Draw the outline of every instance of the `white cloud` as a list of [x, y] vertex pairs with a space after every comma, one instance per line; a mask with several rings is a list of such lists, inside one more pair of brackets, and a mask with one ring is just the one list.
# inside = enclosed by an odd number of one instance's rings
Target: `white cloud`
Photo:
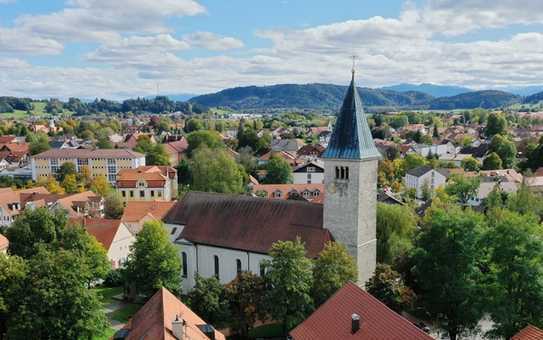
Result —
[[55, 40], [27, 34], [18, 30], [9, 28], [4, 28], [0, 27], [0, 54], [5, 54], [9, 53], [14, 54], [60, 54], [63, 50], [63, 45]]
[[193, 46], [203, 48], [214, 51], [222, 51], [232, 49], [241, 48], [245, 46], [242, 41], [238, 39], [231, 37], [225, 37], [209, 32], [195, 32], [185, 36], [184, 38], [187, 42]]

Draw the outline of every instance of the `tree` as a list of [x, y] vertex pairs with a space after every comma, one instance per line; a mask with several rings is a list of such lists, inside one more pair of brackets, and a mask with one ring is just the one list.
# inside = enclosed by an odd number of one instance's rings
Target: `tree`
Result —
[[536, 216], [540, 221], [543, 216], [543, 198], [538, 194], [533, 193], [525, 184], [522, 184], [518, 190], [514, 193], [510, 194], [507, 198], [506, 205], [509, 210], [519, 213], [523, 215], [530, 214]]
[[77, 178], [75, 174], [69, 174], [65, 176], [63, 181], [62, 182], [62, 186], [64, 189], [66, 193], [70, 194], [78, 192], [78, 183]]
[[489, 234], [490, 254], [492, 284], [488, 293], [492, 298], [490, 302], [490, 313], [494, 326], [489, 335], [508, 339], [527, 324], [543, 327], [543, 229], [536, 219], [529, 216], [503, 210], [495, 212], [496, 216], [491, 219], [492, 223]]
[[447, 332], [451, 340], [455, 340], [460, 335], [474, 331], [483, 314], [481, 297], [484, 296], [483, 277], [480, 260], [485, 257], [482, 239], [486, 228], [483, 216], [474, 212], [469, 209], [465, 210], [453, 205], [443, 207], [432, 207], [431, 214], [426, 216], [426, 223], [422, 228], [416, 242], [416, 246], [412, 254], [413, 267], [416, 283], [420, 291], [416, 292], [420, 299], [421, 305], [431, 319], [436, 321], [439, 326]]
[[381, 203], [377, 203], [377, 216], [376, 220], [377, 232], [377, 262], [392, 264], [395, 259], [411, 250], [413, 246], [413, 237], [416, 230], [418, 219], [415, 213], [409, 206], [392, 205]]
[[202, 318], [211, 324], [220, 325], [224, 324], [229, 318], [228, 314], [229, 310], [228, 302], [225, 295], [225, 288], [215, 276], [208, 278], [204, 278], [196, 274], [195, 284], [194, 288], [188, 295], [188, 302], [191, 309]]
[[420, 155], [416, 153], [410, 153], [405, 156], [404, 161], [404, 167], [405, 171], [406, 171], [425, 165], [427, 162], [425, 158]]
[[495, 170], [502, 169], [502, 161], [498, 154], [494, 152], [492, 152], [483, 160], [483, 164], [482, 166], [483, 170]]
[[77, 171], [75, 165], [73, 162], [65, 162], [59, 167], [59, 171], [57, 172], [56, 177], [60, 182], [64, 181], [65, 177], [69, 175], [74, 175], [74, 177], [77, 173]]
[[257, 167], [257, 161], [256, 157], [254, 157], [252, 149], [249, 147], [243, 147], [238, 150], [239, 154], [237, 159], [240, 165], [241, 164], [242, 165], [244, 169], [247, 174], [253, 174], [255, 171]]
[[32, 156], [41, 153], [50, 149], [49, 140], [48, 136], [46, 134], [42, 133], [37, 133], [35, 134], [30, 134], [27, 136], [27, 140], [29, 143], [29, 150]]
[[22, 258], [15, 256], [10, 256], [0, 253], [0, 287], [3, 287], [0, 290], [0, 335], [5, 334], [7, 330], [6, 322], [10, 315], [11, 306], [10, 305], [16, 295], [16, 291], [19, 290], [27, 274], [27, 267]]
[[188, 147], [187, 151], [188, 155], [192, 156], [192, 153], [197, 149], [204, 145], [210, 149], [216, 149], [224, 147], [220, 136], [217, 132], [213, 131], [197, 131], [190, 133], [187, 137]]
[[203, 130], [204, 128], [202, 121], [200, 119], [192, 118], [188, 120], [187, 119], [185, 126], [185, 132], [189, 133], [200, 130]]
[[390, 308], [400, 314], [404, 310], [412, 308], [415, 300], [414, 292], [408, 287], [404, 283], [399, 273], [395, 272], [388, 264], [377, 264], [374, 276], [366, 283], [366, 289], [368, 292]]
[[449, 182], [445, 188], [447, 194], [455, 197], [460, 204], [466, 205], [471, 200], [476, 199], [479, 188], [480, 182], [480, 177], [468, 177], [461, 175], [454, 175], [450, 178]]
[[502, 161], [502, 166], [505, 168], [510, 168], [514, 165], [516, 157], [517, 151], [515, 144], [506, 137], [502, 135], [495, 135], [492, 139], [490, 146], [489, 151], [495, 153], [499, 156]]
[[264, 183], [269, 184], [286, 184], [292, 182], [292, 169], [287, 161], [277, 156], [272, 156], [266, 165], [267, 174], [264, 179]]
[[479, 171], [481, 166], [480, 162], [478, 160], [471, 156], [467, 156], [469, 157], [464, 158], [461, 163], [462, 166], [465, 171]]
[[49, 178], [46, 182], [45, 184], [46, 188], [50, 193], [55, 194], [64, 194], [65, 192], [63, 187], [59, 184], [57, 180], [53, 178]]
[[37, 253], [28, 260], [28, 272], [23, 282], [13, 293], [8, 322], [8, 337], [16, 339], [27, 338], [30, 333], [34, 339], [79, 339], [102, 335], [108, 324], [101, 304], [94, 291], [86, 288], [86, 269], [79, 254], [66, 250], [48, 250], [43, 247], [38, 247]]
[[175, 293], [179, 293], [181, 286], [181, 263], [177, 249], [172, 243], [162, 223], [157, 221], [145, 222], [142, 230], [136, 237], [136, 241], [132, 246], [127, 265], [127, 274], [129, 279], [129, 283], [134, 285], [138, 293], [142, 294], [148, 297], [152, 296], [158, 289], [164, 287]]
[[505, 132], [505, 131], [507, 127], [507, 122], [505, 118], [502, 114], [493, 113], [488, 116], [487, 120], [487, 124], [485, 130], [485, 134], [489, 137]]
[[168, 154], [163, 144], [156, 144], [149, 149], [146, 154], [146, 164], [149, 165], [169, 165], [170, 163], [170, 159]]
[[200, 191], [226, 193], [242, 193], [244, 190], [244, 178], [245, 174], [242, 167], [236, 163], [234, 159], [225, 150], [219, 149], [213, 150], [204, 146], [195, 151], [190, 164], [192, 179], [192, 185], [191, 189]]
[[104, 213], [107, 218], [112, 219], [116, 219], [120, 218], [123, 214], [124, 209], [124, 205], [121, 197], [119, 193], [112, 191], [105, 197], [104, 208]]
[[311, 260], [305, 257], [305, 249], [303, 243], [298, 239], [295, 241], [278, 241], [273, 244], [269, 254], [272, 260], [263, 262], [266, 269], [265, 279], [266, 283], [269, 288], [266, 297], [266, 304], [271, 316], [282, 323], [284, 335], [294, 326], [305, 319], [313, 307], [313, 302], [311, 296], [311, 290], [313, 285], [312, 266]]
[[237, 334], [243, 339], [248, 338], [248, 331], [253, 326], [257, 319], [261, 319], [264, 317], [263, 308], [265, 287], [263, 278], [260, 277], [250, 272], [242, 272], [231, 282], [225, 288], [225, 295], [229, 305], [231, 325], [231, 329], [234, 329]]
[[113, 191], [111, 190], [113, 190], [106, 177], [102, 175], [101, 175], [94, 178], [91, 183], [90, 189], [95, 193], [103, 197], [105, 197]]
[[344, 246], [335, 242], [328, 242], [315, 261], [313, 272], [313, 296], [316, 306], [324, 303], [327, 299], [348, 282], [357, 280], [357, 267], [355, 261], [348, 253]]

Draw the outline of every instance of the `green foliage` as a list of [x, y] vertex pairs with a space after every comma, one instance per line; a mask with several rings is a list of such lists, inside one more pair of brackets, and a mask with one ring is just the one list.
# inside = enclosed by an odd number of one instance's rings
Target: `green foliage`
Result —
[[273, 244], [269, 254], [272, 259], [264, 263], [266, 269], [265, 280], [269, 289], [266, 297], [267, 307], [272, 318], [281, 322], [284, 326], [284, 336], [289, 329], [304, 320], [311, 311], [313, 307], [313, 302], [311, 296], [311, 291], [313, 284], [312, 265], [311, 260], [305, 257], [305, 249], [303, 243], [298, 239], [295, 241], [279, 241]]
[[69, 174], [64, 177], [64, 179], [61, 184], [64, 189], [66, 193], [70, 194], [78, 192], [79, 186], [77, 178], [75, 174]]
[[64, 180], [67, 175], [76, 175], [77, 173], [76, 167], [74, 163], [72, 162], [65, 162], [60, 166], [58, 171], [56, 175], [57, 180], [61, 182]]
[[519, 213], [523, 215], [535, 215], [540, 221], [543, 217], [543, 197], [539, 194], [531, 192], [529, 188], [523, 183], [515, 193], [511, 193], [507, 198], [506, 207], [511, 211]]
[[491, 317], [495, 325], [489, 335], [501, 338], [509, 338], [526, 325], [531, 324], [542, 327], [543, 322], [543, 229], [537, 220], [528, 216], [506, 211], [497, 211], [489, 233], [490, 255], [492, 283], [487, 294], [492, 297], [489, 304]]
[[483, 160], [483, 164], [482, 166], [483, 170], [495, 170], [502, 169], [502, 165], [503, 165], [502, 161], [500, 157], [497, 153], [493, 152], [492, 152]]
[[242, 338], [247, 338], [249, 330], [254, 324], [257, 319], [264, 319], [263, 309], [265, 288], [264, 284], [264, 280], [260, 277], [250, 272], [242, 272], [231, 282], [225, 288], [225, 295], [229, 304], [230, 316], [230, 327]]
[[393, 310], [399, 313], [412, 308], [415, 300], [415, 296], [412, 290], [405, 285], [401, 276], [388, 265], [384, 264], [377, 264], [374, 276], [366, 283], [366, 290], [369, 293]]
[[90, 189], [95, 193], [103, 197], [105, 197], [112, 192], [113, 189], [107, 180], [106, 176], [101, 175], [92, 179], [91, 186], [90, 184]]
[[185, 124], [185, 129], [184, 127], [185, 132], [190, 133], [196, 131], [202, 130], [205, 128], [201, 119], [194, 118], [190, 118], [192, 119], [187, 120]]
[[413, 246], [413, 237], [417, 226], [418, 218], [410, 206], [392, 205], [381, 203], [377, 203], [377, 261], [381, 263], [386, 263], [391, 264], [399, 257], [410, 251]]
[[312, 294], [316, 305], [322, 304], [332, 295], [349, 281], [355, 282], [357, 279], [357, 267], [355, 261], [348, 253], [345, 247], [338, 243], [328, 242], [315, 261], [313, 272], [313, 290]]
[[112, 219], [116, 219], [120, 218], [123, 214], [124, 208], [124, 204], [121, 197], [119, 193], [114, 191], [110, 191], [105, 198], [104, 207], [104, 213], [107, 218]]
[[176, 168], [178, 177], [178, 183], [183, 185], [187, 185], [191, 184], [192, 180], [192, 172], [189, 161], [185, 159], [182, 159]]
[[156, 144], [152, 143], [150, 139], [146, 136], [139, 136], [137, 144], [134, 150], [138, 152], [144, 153], [146, 157], [146, 165], [169, 165], [170, 161], [169, 156], [163, 144]]
[[190, 162], [190, 166], [192, 177], [192, 184], [191, 189], [200, 191], [226, 193], [242, 193], [244, 190], [244, 180], [245, 174], [243, 168], [235, 162], [235, 160], [223, 149], [212, 150], [204, 146], [195, 151]]
[[495, 153], [499, 156], [502, 161], [502, 166], [507, 169], [512, 167], [515, 162], [517, 151], [515, 144], [510, 140], [506, 137], [502, 135], [495, 135], [492, 139], [490, 146], [489, 151]]
[[454, 196], [459, 203], [465, 205], [471, 200], [476, 199], [480, 183], [480, 177], [468, 177], [461, 175], [453, 175], [449, 180], [449, 182], [445, 188], [446, 193], [449, 195]]
[[41, 153], [50, 149], [49, 140], [48, 136], [46, 134], [42, 133], [32, 133], [27, 135], [27, 141], [29, 144], [29, 150], [32, 156]]
[[190, 133], [187, 137], [188, 147], [187, 153], [191, 156], [194, 151], [202, 146], [205, 146], [210, 149], [216, 149], [224, 147], [224, 145], [219, 134], [214, 131], [210, 131], [204, 130], [206, 131], [198, 131]]
[[428, 162], [427, 161], [424, 157], [416, 153], [410, 153], [405, 156], [404, 161], [404, 170], [407, 171], [424, 165]]
[[461, 163], [462, 167], [465, 171], [479, 171], [481, 167], [481, 165], [479, 161], [473, 157], [471, 156], [467, 156], [469, 157], [464, 158]]
[[288, 162], [282, 158], [276, 156], [272, 156], [266, 165], [267, 174], [263, 182], [267, 184], [281, 184], [292, 183], [292, 169]]
[[416, 291], [422, 306], [426, 312], [440, 327], [446, 331], [451, 339], [474, 330], [483, 314], [481, 297], [484, 296], [483, 279], [480, 263], [485, 254], [482, 245], [483, 236], [486, 228], [483, 216], [469, 210], [463, 210], [454, 206], [448, 206], [444, 208], [432, 208], [431, 216], [427, 216], [427, 223], [423, 227], [416, 242], [416, 247], [412, 253], [414, 266], [413, 270], [420, 292]]
[[181, 283], [181, 263], [177, 248], [172, 244], [164, 227], [161, 222], [154, 221], [145, 223], [142, 230], [136, 237], [136, 241], [132, 246], [127, 265], [127, 276], [130, 284], [134, 285], [138, 293], [148, 297], [152, 296], [157, 290], [163, 287], [176, 294], [180, 291]]
[[487, 124], [485, 130], [485, 134], [489, 137], [491, 137], [495, 135], [504, 133], [506, 130], [507, 126], [507, 122], [503, 114], [493, 113], [492, 113], [488, 116], [487, 120]]
[[207, 322], [216, 325], [223, 325], [229, 318], [229, 307], [226, 295], [225, 288], [216, 277], [204, 278], [196, 274], [194, 289], [188, 294], [188, 303], [191, 309], [198, 315]]

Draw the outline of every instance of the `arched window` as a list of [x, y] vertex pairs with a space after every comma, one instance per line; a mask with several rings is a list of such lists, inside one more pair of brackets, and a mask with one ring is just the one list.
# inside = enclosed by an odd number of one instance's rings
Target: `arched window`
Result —
[[345, 170], [345, 179], [347, 179], [348, 181], [349, 177], [349, 167], [346, 167]]
[[340, 172], [339, 167], [336, 167], [335, 170], [336, 175], [335, 178], [338, 179], [340, 178]]
[[187, 254], [184, 252], [182, 252], [182, 275], [185, 279], [188, 275], [188, 270], [187, 266], [188, 266]]
[[237, 274], [240, 274], [242, 270], [242, 264], [240, 259], [236, 259], [236, 262]]
[[341, 177], [339, 178], [344, 179], [345, 177], [345, 168], [343, 167], [341, 167]]
[[214, 274], [217, 279], [219, 279], [219, 259], [217, 255], [214, 255]]

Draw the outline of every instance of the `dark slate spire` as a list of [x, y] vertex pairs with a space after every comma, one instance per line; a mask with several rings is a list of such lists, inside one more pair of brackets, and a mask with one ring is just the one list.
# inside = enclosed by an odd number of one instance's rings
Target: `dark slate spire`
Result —
[[355, 84], [354, 77], [355, 73], [353, 68], [353, 73], [351, 82], [346, 94], [343, 104], [337, 118], [336, 124], [328, 146], [321, 158], [360, 160], [368, 160], [381, 159], [381, 155], [375, 146], [366, 118], [362, 105], [362, 103]]

